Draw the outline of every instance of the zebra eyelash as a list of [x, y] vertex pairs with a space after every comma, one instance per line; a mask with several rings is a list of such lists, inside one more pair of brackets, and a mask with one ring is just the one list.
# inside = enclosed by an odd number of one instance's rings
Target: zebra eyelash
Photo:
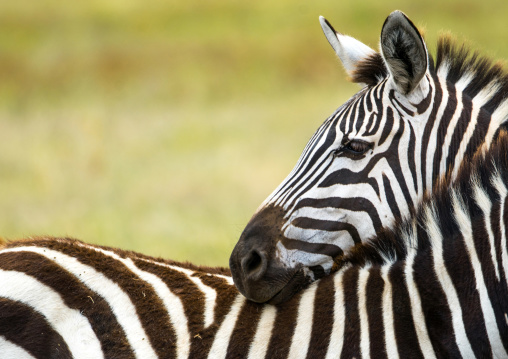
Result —
[[337, 149], [332, 152], [334, 157], [338, 157], [343, 155], [347, 157], [355, 159], [356, 158], [360, 158], [360, 155], [363, 159], [363, 155], [372, 148], [372, 144], [368, 142], [362, 140], [358, 140], [352, 139], [354, 140], [349, 140], [343, 144]]

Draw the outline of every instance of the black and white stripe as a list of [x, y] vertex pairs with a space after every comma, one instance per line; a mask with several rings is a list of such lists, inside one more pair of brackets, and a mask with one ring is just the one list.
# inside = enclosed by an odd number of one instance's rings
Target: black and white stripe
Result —
[[508, 240], [506, 236], [508, 220], [508, 135], [502, 134], [499, 142], [484, 158], [480, 156], [459, 172], [457, 182], [450, 188], [446, 182], [406, 220], [398, 223], [394, 230], [385, 229], [369, 243], [357, 245], [350, 253], [337, 261], [337, 272], [314, 283], [282, 305], [259, 304], [246, 300], [234, 287], [226, 269], [203, 268], [153, 258], [130, 252], [90, 245], [71, 239], [43, 238], [12, 242], [0, 249], [0, 352], [2, 358], [134, 358], [302, 358], [508, 358]]
[[[454, 179], [463, 160], [472, 156], [480, 147], [488, 147], [508, 118], [508, 77], [500, 66], [454, 43], [450, 38], [442, 38], [438, 45], [436, 62], [428, 55], [424, 40], [408, 18], [397, 10], [386, 19], [381, 34], [381, 54], [354, 39], [336, 32], [326, 20], [321, 19], [324, 32], [352, 79], [366, 86], [328, 118], [310, 140], [294, 169], [282, 183], [265, 201], [246, 227], [231, 256], [230, 265], [236, 285], [249, 299], [260, 302], [285, 300], [295, 291], [291, 287], [330, 273], [334, 257], [348, 252], [353, 246], [375, 235], [379, 229], [392, 225], [394, 218], [405, 217], [442, 176]], [[303, 279], [290, 281], [297, 273]]]

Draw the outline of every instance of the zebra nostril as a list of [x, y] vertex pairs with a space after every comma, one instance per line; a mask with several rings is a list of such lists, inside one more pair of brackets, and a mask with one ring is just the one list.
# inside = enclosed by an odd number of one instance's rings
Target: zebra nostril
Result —
[[241, 261], [241, 266], [245, 276], [247, 278], [254, 281], [259, 280], [263, 276], [266, 271], [267, 265], [266, 255], [262, 252], [256, 249], [252, 249]]

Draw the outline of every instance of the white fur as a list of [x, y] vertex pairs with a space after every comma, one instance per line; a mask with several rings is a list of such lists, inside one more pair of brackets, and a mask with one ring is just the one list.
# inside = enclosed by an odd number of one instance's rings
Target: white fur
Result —
[[375, 53], [375, 51], [361, 42], [349, 36], [337, 33], [326, 24], [325, 19], [320, 15], [319, 21], [327, 39], [341, 61], [348, 75], [351, 75], [355, 69], [358, 62]]
[[171, 265], [151, 260], [140, 258], [140, 260], [156, 265], [174, 270], [185, 274], [188, 279], [193, 282], [196, 286], [203, 294], [205, 298], [204, 321], [204, 327], [207, 328], [213, 323], [214, 319], [214, 311], [216, 300], [217, 295], [216, 290], [204, 284], [201, 279], [192, 275], [196, 272], [189, 269]]
[[493, 185], [496, 189], [499, 194], [500, 198], [500, 210], [498, 222], [500, 227], [501, 237], [501, 259], [503, 271], [505, 276], [506, 284], [508, 287], [508, 256], [506, 232], [504, 220], [504, 211], [505, 201], [508, 194], [508, 190], [500, 176], [499, 172], [496, 167], [491, 181]]
[[370, 359], [370, 346], [369, 329], [369, 325], [367, 307], [367, 288], [367, 284], [369, 276], [369, 265], [359, 271], [357, 294], [358, 294], [358, 310], [359, 316], [360, 338], [360, 350], [362, 359]]
[[[37, 253], [49, 259], [64, 268], [82, 282], [93, 291], [100, 295], [109, 305], [113, 313], [122, 327], [131, 346], [136, 356], [140, 358], [157, 358], [155, 351], [151, 346], [147, 336], [139, 320], [135, 307], [126, 293], [115, 283], [102, 274], [91, 267], [83, 264], [74, 258], [57, 251], [40, 247], [17, 247], [2, 250], [2, 252], [30, 252]], [[74, 329], [70, 328], [68, 333], [75, 333]], [[67, 342], [71, 344], [77, 340], [70, 340]]]
[[344, 272], [350, 266], [347, 266], [338, 273], [334, 275], [334, 289], [335, 293], [334, 298], [334, 306], [333, 323], [332, 332], [330, 336], [330, 341], [327, 352], [326, 359], [334, 359], [340, 357], [344, 343], [344, 338], [345, 308], [343, 282], [343, 276]]
[[[429, 335], [421, 303], [420, 294], [413, 278], [413, 267], [416, 254], [416, 246], [408, 246], [408, 256], [406, 260], [404, 271], [411, 307], [411, 311], [420, 348], [425, 357], [430, 359], [436, 357]], [[415, 232], [413, 232], [412, 236], [415, 236]], [[411, 240], [414, 244], [415, 239]]]
[[484, 189], [480, 187], [478, 177], [475, 176], [472, 180], [473, 196], [475, 201], [481, 209], [483, 213], [485, 226], [488, 236], [488, 241], [490, 248], [491, 257], [497, 280], [499, 281], [500, 279], [499, 269], [497, 261], [494, 234], [492, 230], [491, 223], [491, 218], [492, 204], [487, 194]]
[[300, 298], [296, 323], [296, 327], [292, 339], [288, 359], [306, 359], [307, 353], [309, 347], [313, 324], [314, 305], [314, 301], [317, 288], [317, 284], [315, 284], [304, 291], [303, 295]]
[[265, 358], [268, 348], [274, 325], [277, 312], [277, 307], [270, 305], [265, 305], [257, 326], [257, 329], [253, 340], [251, 344], [249, 352], [248, 359], [252, 359]]
[[0, 336], [0, 354], [2, 359], [35, 359], [34, 357], [22, 348], [10, 341], [9, 341], [2, 336]]
[[[11, 300], [20, 302], [30, 307], [35, 311], [43, 315], [50, 326], [57, 332], [58, 332], [66, 343], [74, 358], [90, 359], [103, 358], [103, 354], [100, 343], [93, 330], [87, 318], [82, 315], [79, 310], [69, 308], [58, 293], [49, 287], [41, 283], [34, 278], [21, 272], [0, 270], [0, 297], [7, 298]], [[0, 356], [4, 348], [0, 345]]]
[[131, 258], [122, 258], [115, 253], [104, 249], [77, 243], [80, 246], [87, 248], [93, 249], [122, 263], [135, 275], [152, 286], [152, 287], [162, 301], [169, 315], [170, 320], [175, 331], [177, 346], [177, 358], [187, 358], [190, 351], [190, 335], [188, 329], [188, 324], [182, 303], [177, 295], [173, 294], [162, 280], [154, 274], [140, 270], [134, 263]]
[[226, 358], [227, 350], [234, 327], [240, 312], [246, 300], [241, 294], [238, 294], [236, 298], [233, 303], [229, 312], [224, 319], [219, 328], [216, 334], [211, 348], [208, 355], [208, 359], [215, 359]]
[[[508, 358], [508, 353], [504, 350], [504, 345], [499, 332], [495, 315], [484, 280], [481, 263], [478, 257], [473, 239], [473, 229], [468, 211], [460, 196], [452, 189], [452, 201], [454, 217], [462, 235], [469, 255], [469, 259], [472, 265], [476, 282], [476, 288], [479, 294], [480, 300], [480, 305], [482, 310], [488, 337], [491, 345], [493, 357]], [[475, 198], [479, 189], [475, 188], [474, 192]]]
[[462, 310], [458, 296], [455, 288], [444, 263], [442, 243], [443, 239], [442, 234], [438, 226], [435, 212], [433, 208], [427, 207], [425, 210], [425, 228], [431, 241], [434, 263], [434, 271], [445, 294], [448, 305], [451, 311], [452, 323], [456, 340], [459, 350], [464, 358], [475, 358], [473, 351], [465, 330], [462, 314]]
[[[447, 88], [447, 84], [445, 78], [439, 76], [438, 79], [439, 83], [435, 85], [437, 86], [439, 85], [442, 90], [442, 100], [439, 106], [435, 120], [433, 124], [431, 135], [429, 137], [429, 141], [428, 148], [437, 148], [437, 140], [438, 136], [437, 132], [442, 121], [444, 112], [447, 106], [449, 98], [449, 94]], [[433, 172], [432, 168], [434, 161], [434, 157], [435, 151], [426, 151], [426, 163], [427, 165], [425, 182], [428, 189], [433, 187], [432, 171]], [[440, 163], [439, 170], [441, 174], [445, 173], [446, 169], [444, 164]], [[444, 151], [448, 152], [447, 147], [446, 141], [442, 147]], [[457, 118], [452, 118], [451, 122], [457, 123]], [[435, 98], [433, 101], [435, 102]], [[445, 156], [442, 158], [446, 158]]]
[[385, 347], [388, 358], [393, 359], [398, 359], [399, 355], [395, 337], [393, 305], [392, 289], [391, 282], [389, 278], [389, 272], [391, 268], [391, 265], [382, 266], [381, 275], [384, 281], [384, 287], [382, 297], [382, 306], [383, 322], [385, 338]]

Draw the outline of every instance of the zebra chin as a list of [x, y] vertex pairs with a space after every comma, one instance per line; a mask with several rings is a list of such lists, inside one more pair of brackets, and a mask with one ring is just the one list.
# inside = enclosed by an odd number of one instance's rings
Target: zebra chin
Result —
[[314, 280], [314, 276], [309, 276], [305, 267], [293, 268], [288, 268], [278, 267], [273, 265], [260, 276], [252, 276], [242, 270], [236, 270], [235, 264], [230, 261], [230, 266], [232, 270], [232, 274], [233, 280], [238, 290], [248, 299], [254, 302], [261, 303], [265, 303], [275, 305], [282, 303], [290, 299], [297, 293], [308, 286]]

